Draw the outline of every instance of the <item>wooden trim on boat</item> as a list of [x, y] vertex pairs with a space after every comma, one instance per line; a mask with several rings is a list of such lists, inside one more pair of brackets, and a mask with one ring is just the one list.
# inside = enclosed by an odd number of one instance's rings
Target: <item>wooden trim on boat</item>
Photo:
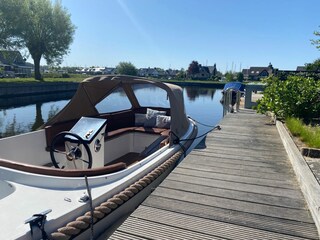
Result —
[[24, 164], [4, 159], [0, 159], [0, 167], [4, 167], [17, 170], [36, 174], [63, 177], [74, 177], [95, 176], [102, 175], [119, 171], [124, 169], [127, 167], [126, 163], [122, 162], [115, 163], [113, 164], [98, 168], [90, 169], [85, 169], [77, 170], [73, 169], [69, 170], [64, 169], [52, 168], [45, 167], [32, 165], [28, 164]]

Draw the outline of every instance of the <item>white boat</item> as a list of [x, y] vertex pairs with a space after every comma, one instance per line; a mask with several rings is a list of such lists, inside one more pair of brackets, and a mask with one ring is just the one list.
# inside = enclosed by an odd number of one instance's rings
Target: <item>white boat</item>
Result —
[[[116, 76], [98, 76], [87, 79], [80, 83], [77, 91], [68, 104], [39, 130], [11, 137], [0, 139], [0, 222], [2, 239], [97, 239], [102, 233], [108, 236], [117, 222], [133, 211], [172, 170], [184, 156], [197, 134], [197, 125], [186, 116], [182, 89], [175, 85], [136, 77]], [[168, 107], [142, 106], [136, 93], [145, 88], [160, 88], [165, 94], [165, 99], [168, 103]], [[127, 96], [130, 107], [121, 111], [107, 112], [103, 108], [108, 107], [114, 93]]]

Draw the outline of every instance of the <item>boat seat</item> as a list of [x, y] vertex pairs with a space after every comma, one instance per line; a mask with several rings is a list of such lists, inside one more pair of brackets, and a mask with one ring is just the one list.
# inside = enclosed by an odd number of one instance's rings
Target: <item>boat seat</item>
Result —
[[107, 132], [105, 136], [105, 140], [107, 140], [117, 136], [121, 135], [125, 133], [136, 132], [146, 133], [153, 134], [158, 134], [162, 136], [169, 136], [169, 134], [170, 130], [165, 128], [155, 128], [137, 127], [124, 127], [126, 128], [122, 128]]
[[63, 131], [68, 131], [76, 124], [77, 120], [73, 120], [65, 122], [64, 122], [48, 126], [45, 127], [46, 143], [46, 150], [49, 151], [50, 151], [50, 149], [51, 143], [54, 137], [59, 133]]

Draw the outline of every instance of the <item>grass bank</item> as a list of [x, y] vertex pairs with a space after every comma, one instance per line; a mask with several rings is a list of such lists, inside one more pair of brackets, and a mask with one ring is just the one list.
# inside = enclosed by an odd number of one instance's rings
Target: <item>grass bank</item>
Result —
[[[80, 82], [85, 79], [91, 77], [92, 77], [92, 75], [72, 74], [68, 74], [69, 77], [62, 77], [57, 75], [49, 74], [48, 75], [44, 75], [44, 79], [42, 81], [36, 80], [33, 78], [0, 78], [0, 82], [9, 83], [7, 82], [12, 83], [16, 82], [21, 83], [25, 82], [25, 83], [46, 82]], [[214, 84], [224, 86], [225, 82], [211, 81], [198, 80], [194, 80], [188, 79], [189, 80], [171, 79], [170, 80], [164, 79], [156, 79], [156, 78], [153, 80], [158, 80], [167, 82], [172, 83], [177, 83], [175, 82], [184, 83], [201, 84], [206, 85], [210, 85]]]
[[0, 83], [27, 83], [46, 82], [80, 82], [89, 76], [77, 74], [70, 74], [69, 77], [51, 76], [50, 75], [48, 76], [44, 75], [44, 79], [42, 81], [36, 80], [33, 78], [0, 78]]
[[316, 148], [320, 148], [320, 127], [318, 126], [305, 125], [302, 121], [302, 120], [294, 118], [289, 118], [287, 119], [286, 120], [286, 125], [292, 134], [292, 135], [297, 137], [309, 147]]

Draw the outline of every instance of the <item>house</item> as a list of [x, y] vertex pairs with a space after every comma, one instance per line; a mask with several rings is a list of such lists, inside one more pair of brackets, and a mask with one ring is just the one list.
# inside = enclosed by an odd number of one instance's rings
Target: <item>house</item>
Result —
[[105, 67], [92, 67], [94, 68], [90, 68], [90, 74], [95, 75], [99, 75], [103, 74], [103, 73], [105, 69]]
[[179, 72], [179, 70], [177, 70], [169, 68], [169, 70], [168, 68], [165, 72], [166, 76], [168, 79], [172, 79], [173, 78], [174, 79], [177, 75]]
[[115, 75], [116, 73], [116, 68], [110, 67], [106, 67], [102, 70], [102, 74], [109, 75]]
[[26, 62], [19, 51], [1, 50], [0, 51], [0, 64], [1, 70], [3, 75], [6, 75], [12, 77], [18, 76], [23, 77], [27, 77], [31, 76], [31, 70], [33, 69], [33, 65], [29, 63]]
[[305, 66], [297, 66], [296, 71], [297, 72], [303, 72], [307, 71]]
[[158, 72], [157, 68], [152, 68], [148, 67], [150, 68], [140, 68], [138, 71], [138, 76], [145, 77], [153, 77], [158, 78], [159, 76], [159, 70]]
[[266, 67], [251, 67], [248, 69], [243, 69], [242, 71], [245, 80], [250, 80], [257, 81], [261, 79], [262, 78], [264, 78], [274, 74], [275, 69], [273, 67], [271, 63], [268, 63], [270, 64]]
[[210, 72], [209, 67], [205, 66], [202, 66], [200, 63], [199, 66], [199, 71], [200, 72], [196, 73], [190, 75], [191, 79], [204, 80], [206, 80], [210, 78], [211, 76]]
[[211, 76], [216, 76], [217, 72], [216, 64], [212, 65], [214, 66], [207, 66], [209, 70]]

